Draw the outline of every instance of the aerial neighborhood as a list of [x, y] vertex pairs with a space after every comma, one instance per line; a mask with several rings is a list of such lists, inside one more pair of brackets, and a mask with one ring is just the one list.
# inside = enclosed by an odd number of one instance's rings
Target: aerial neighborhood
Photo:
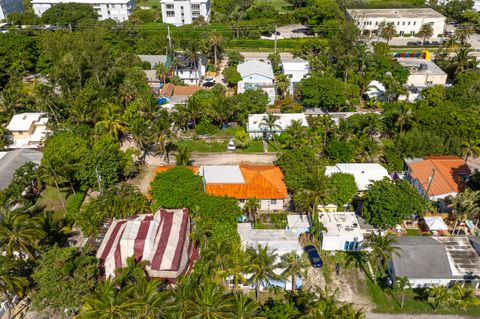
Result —
[[480, 1], [468, 0], [86, 0], [0, 0], [0, 318], [170, 319], [264, 318], [268, 319], [471, 318], [480, 318]]

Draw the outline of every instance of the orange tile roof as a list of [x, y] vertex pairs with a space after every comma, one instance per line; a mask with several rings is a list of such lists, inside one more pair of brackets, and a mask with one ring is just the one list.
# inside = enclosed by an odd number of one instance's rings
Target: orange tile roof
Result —
[[[262, 166], [250, 165], [242, 163], [239, 167], [245, 182], [246, 183], [206, 183], [206, 189], [207, 193], [218, 196], [226, 196], [238, 199], [246, 199], [254, 197], [258, 199], [283, 199], [288, 197], [287, 189], [283, 180], [283, 174], [279, 167], [271, 165], [269, 166]], [[164, 172], [174, 167], [175, 166], [160, 166], [156, 168], [156, 173]], [[199, 167], [195, 166], [189, 166], [187, 167], [195, 173], [198, 173]]]
[[240, 170], [246, 183], [211, 184], [213, 183], [206, 184], [207, 193], [219, 196], [227, 196], [239, 199], [246, 199], [254, 197], [258, 199], [274, 199], [287, 198], [288, 196], [287, 190], [283, 180], [283, 174], [278, 166], [262, 166], [248, 165], [242, 163], [240, 166]]
[[464, 175], [470, 174], [470, 170], [465, 161], [461, 158], [454, 156], [433, 156], [429, 157], [426, 157], [423, 161], [413, 162], [408, 165], [410, 169], [411, 176], [419, 181], [425, 190], [428, 188], [429, 180], [435, 169], [435, 174], [428, 193], [429, 197], [441, 195], [455, 192], [456, 193], [463, 191], [465, 187]]

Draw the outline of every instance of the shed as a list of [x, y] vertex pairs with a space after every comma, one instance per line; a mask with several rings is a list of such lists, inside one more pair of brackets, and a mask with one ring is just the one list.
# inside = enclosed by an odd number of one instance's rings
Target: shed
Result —
[[428, 217], [424, 217], [424, 220], [426, 225], [429, 229], [430, 231], [447, 230], [448, 230], [448, 227], [440, 216], [432, 216]]

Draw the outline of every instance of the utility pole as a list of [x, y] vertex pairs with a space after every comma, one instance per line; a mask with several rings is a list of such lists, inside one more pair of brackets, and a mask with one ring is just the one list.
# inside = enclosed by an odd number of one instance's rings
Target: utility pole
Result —
[[167, 24], [167, 36], [169, 45], [169, 49], [171, 53], [172, 51], [172, 46], [171, 39], [170, 28]]
[[274, 53], [277, 53], [277, 26], [275, 23], [274, 43]]

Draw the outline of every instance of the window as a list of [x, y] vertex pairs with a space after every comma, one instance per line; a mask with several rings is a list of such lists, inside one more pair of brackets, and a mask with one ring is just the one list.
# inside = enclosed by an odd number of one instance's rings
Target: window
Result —
[[245, 199], [240, 199], [239, 202], [240, 204], [244, 204], [245, 203]]
[[174, 5], [172, 4], [166, 4], [166, 9], [174, 9]]
[[397, 22], [397, 25], [400, 25], [400, 22]]
[[413, 25], [416, 25], [416, 21], [415, 22], [414, 20]]
[[410, 33], [412, 37], [413, 36], [415, 35], [415, 31], [411, 31]]
[[277, 204], [277, 200], [276, 199], [272, 199], [271, 201], [271, 205], [276, 205]]
[[403, 22], [402, 25], [405, 25], [405, 22]]
[[200, 10], [200, 4], [192, 4], [191, 8], [193, 9], [191, 10]]
[[200, 11], [192, 11], [192, 16], [199, 16], [200, 15]]
[[174, 17], [175, 16], [175, 12], [173, 11], [166, 11], [166, 16], [169, 17]]
[[409, 25], [412, 23], [409, 21], [408, 24]]
[[378, 25], [378, 21], [377, 22], [376, 20], [375, 25]]

